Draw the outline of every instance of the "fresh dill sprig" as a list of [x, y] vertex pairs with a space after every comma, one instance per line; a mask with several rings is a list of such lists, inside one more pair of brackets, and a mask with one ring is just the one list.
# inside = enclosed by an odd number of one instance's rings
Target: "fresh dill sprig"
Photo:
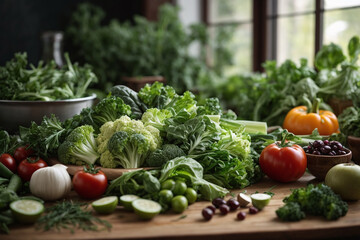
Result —
[[[69, 229], [73, 234], [75, 230], [80, 229], [84, 231], [98, 231], [106, 229], [108, 230], [112, 227], [110, 223], [97, 217], [93, 216], [91, 210], [87, 210], [88, 204], [86, 203], [81, 203], [70, 201], [64, 201], [56, 204], [46, 209], [46, 215], [39, 218], [36, 224], [38, 229], [42, 229], [46, 231], [53, 229], [59, 231], [62, 229]], [[98, 227], [103, 225], [103, 228]]]

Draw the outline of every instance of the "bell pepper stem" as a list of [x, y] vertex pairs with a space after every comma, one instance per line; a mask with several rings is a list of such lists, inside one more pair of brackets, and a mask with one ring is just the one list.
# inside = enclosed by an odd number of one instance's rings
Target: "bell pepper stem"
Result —
[[320, 114], [319, 113], [319, 109], [321, 101], [321, 100], [320, 98], [316, 98], [313, 103], [312, 105], [311, 112], [312, 113]]

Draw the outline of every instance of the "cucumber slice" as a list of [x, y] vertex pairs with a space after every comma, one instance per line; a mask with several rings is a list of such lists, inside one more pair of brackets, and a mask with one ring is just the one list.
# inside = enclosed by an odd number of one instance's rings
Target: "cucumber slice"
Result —
[[10, 204], [10, 208], [14, 217], [18, 222], [23, 223], [34, 223], [41, 215], [44, 211], [44, 205], [41, 203], [37, 201], [33, 200], [19, 200], [15, 201]]
[[151, 219], [160, 213], [161, 209], [161, 205], [158, 203], [154, 201], [145, 199], [137, 199], [132, 202], [132, 206], [135, 212], [140, 218], [145, 219]]
[[258, 209], [261, 210], [266, 206], [269, 204], [271, 197], [270, 195], [262, 193], [255, 193], [257, 194], [253, 194], [250, 196], [252, 201], [252, 205]]
[[133, 210], [132, 203], [134, 200], [139, 199], [139, 196], [135, 195], [124, 195], [120, 197], [120, 203], [125, 209], [129, 210]]
[[93, 202], [92, 201], [92, 206], [95, 211], [102, 214], [109, 214], [115, 211], [116, 208], [118, 204], [118, 197], [114, 196], [109, 196], [97, 200]]

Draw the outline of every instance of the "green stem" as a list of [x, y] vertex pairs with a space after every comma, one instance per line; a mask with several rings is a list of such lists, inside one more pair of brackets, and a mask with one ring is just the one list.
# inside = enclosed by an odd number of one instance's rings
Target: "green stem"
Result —
[[313, 103], [312, 105], [311, 112], [312, 113], [320, 114], [319, 113], [319, 108], [321, 101], [321, 99], [320, 98], [316, 98]]

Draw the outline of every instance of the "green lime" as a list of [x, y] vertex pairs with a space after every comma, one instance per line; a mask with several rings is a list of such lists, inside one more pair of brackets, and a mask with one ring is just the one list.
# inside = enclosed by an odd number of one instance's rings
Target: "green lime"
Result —
[[173, 195], [172, 191], [167, 189], [164, 189], [159, 192], [159, 198], [161, 203], [169, 204], [171, 201], [173, 197]]
[[175, 183], [174, 190], [173, 188], [173, 193], [175, 196], [180, 195], [184, 195], [187, 188], [187, 186], [185, 182], [178, 180]]
[[171, 201], [172, 210], [177, 213], [181, 213], [187, 209], [188, 205], [188, 201], [186, 197], [181, 195], [177, 196], [175, 196]]
[[154, 201], [145, 199], [137, 199], [132, 202], [132, 206], [135, 212], [140, 218], [145, 219], [150, 219], [154, 217], [160, 213], [161, 209], [161, 205], [158, 203]]
[[37, 201], [33, 200], [18, 200], [16, 201], [15, 201], [10, 204], [10, 208], [12, 212], [13, 215], [18, 222], [25, 223], [34, 223], [41, 215], [44, 211], [44, 205], [41, 203]]
[[185, 196], [187, 199], [189, 204], [190, 204], [194, 203], [197, 199], [197, 192], [192, 188], [187, 188], [185, 192]]
[[250, 196], [252, 201], [252, 205], [258, 209], [260, 210], [262, 209], [269, 204], [271, 197], [270, 195], [262, 193], [255, 193], [257, 194], [253, 194]]
[[114, 212], [115, 209], [118, 204], [118, 197], [114, 196], [108, 196], [92, 202], [92, 206], [95, 211], [102, 214], [108, 214]]
[[161, 184], [161, 189], [167, 189], [172, 191], [174, 189], [175, 185], [175, 181], [171, 179], [169, 179], [165, 181]]
[[126, 209], [131, 211], [133, 210], [132, 203], [134, 200], [139, 199], [139, 197], [135, 195], [124, 195], [120, 197], [120, 204]]

